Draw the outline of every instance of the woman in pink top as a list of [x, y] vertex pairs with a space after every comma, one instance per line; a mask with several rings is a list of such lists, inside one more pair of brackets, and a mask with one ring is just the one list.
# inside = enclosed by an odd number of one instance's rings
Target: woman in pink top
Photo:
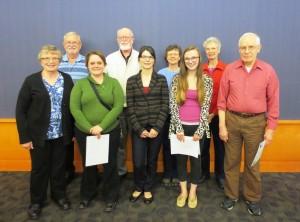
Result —
[[[176, 134], [177, 139], [180, 141], [184, 141], [184, 136], [190, 136], [194, 138], [192, 140], [200, 142], [205, 135], [209, 135], [209, 129], [208, 116], [212, 92], [212, 79], [206, 75], [203, 75], [200, 61], [201, 61], [199, 49], [195, 46], [190, 46], [184, 50], [180, 71], [173, 79], [171, 86], [170, 101], [171, 116], [170, 129], [170, 134]], [[201, 175], [201, 161], [200, 157], [196, 158], [191, 156], [189, 157], [191, 165], [190, 180], [191, 184], [189, 193], [187, 189], [187, 164], [188, 156], [179, 154], [177, 155], [178, 173], [178, 178], [180, 182], [181, 191], [177, 199], [177, 207], [184, 207], [188, 198], [188, 208], [196, 208], [197, 204], [197, 199], [196, 188]]]

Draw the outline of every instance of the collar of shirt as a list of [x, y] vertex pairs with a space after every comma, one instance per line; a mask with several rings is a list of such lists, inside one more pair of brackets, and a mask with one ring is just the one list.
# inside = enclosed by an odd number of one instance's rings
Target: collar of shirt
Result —
[[[215, 70], [218, 69], [222, 71], [224, 71], [225, 67], [225, 64], [220, 60], [219, 59], [217, 66], [216, 65]], [[208, 63], [204, 63], [206, 64], [203, 64], [203, 71], [209, 73]]]
[[[96, 82], [90, 74], [87, 76], [88, 80], [92, 81], [94, 84], [100, 85], [100, 84]], [[107, 75], [104, 71], [103, 76], [103, 83], [102, 81], [101, 85], [105, 82], [108, 77], [108, 73]]]
[[[252, 68], [250, 69], [253, 70], [258, 69], [263, 70], [263, 66], [261, 61], [258, 59], [257, 58]], [[245, 66], [242, 61], [243, 60], [237, 60], [239, 61], [235, 64], [234, 68], [237, 69], [241, 68], [245, 68], [245, 70], [246, 70]]]
[[[85, 57], [83, 55], [79, 54], [75, 61], [75, 63], [80, 62], [84, 62], [85, 61]], [[64, 54], [62, 58], [62, 62], [69, 62], [68, 59], [67, 54]]]
[[59, 71], [58, 76], [58, 77], [56, 81], [53, 85], [49, 84], [46, 79], [42, 78], [43, 81], [47, 88], [50, 87], [48, 88], [55, 87], [59, 87], [61, 84], [64, 78], [63, 77], [61, 73]]
[[128, 57], [125, 57], [122, 51], [120, 50], [119, 50], [126, 63], [127, 64], [129, 60], [129, 59], [131, 56], [133, 49], [131, 49], [130, 54], [129, 53]]

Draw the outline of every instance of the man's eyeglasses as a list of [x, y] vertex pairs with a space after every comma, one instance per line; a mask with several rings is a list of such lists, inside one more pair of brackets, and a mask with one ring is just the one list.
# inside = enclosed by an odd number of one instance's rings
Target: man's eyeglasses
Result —
[[239, 47], [240, 51], [244, 52], [247, 51], [254, 51], [256, 48], [256, 46], [252, 45], [248, 46], [241, 46]]
[[118, 36], [118, 38], [117, 36], [118, 40], [128, 40], [132, 39], [132, 36]]
[[76, 45], [80, 43], [79, 41], [67, 41], [66, 44], [71, 45]]

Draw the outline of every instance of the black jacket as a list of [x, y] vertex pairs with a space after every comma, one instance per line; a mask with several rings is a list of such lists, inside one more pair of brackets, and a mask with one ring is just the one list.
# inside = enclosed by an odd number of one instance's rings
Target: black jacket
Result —
[[160, 132], [165, 122], [168, 115], [168, 110], [169, 98], [168, 87], [166, 79], [164, 76], [153, 72], [149, 86], [150, 90], [149, 94], [144, 94], [143, 89], [142, 81], [140, 73], [129, 78], [127, 82], [126, 90], [127, 106], [130, 122], [134, 131], [139, 135], [149, 126], [159, 132]]
[[[40, 147], [44, 146], [44, 143], [47, 138], [47, 132], [49, 125], [51, 110], [51, 103], [49, 95], [47, 90], [43, 82], [41, 72], [39, 72], [31, 75], [26, 78], [19, 92], [16, 107], [16, 119], [19, 136], [20, 143], [23, 144], [32, 141], [34, 147]], [[64, 79], [64, 89], [62, 101], [62, 125], [64, 144], [68, 144], [71, 142], [73, 135], [73, 118], [70, 112], [69, 106], [70, 100], [70, 94], [73, 86], [73, 82], [70, 76], [67, 74], [60, 72]]]

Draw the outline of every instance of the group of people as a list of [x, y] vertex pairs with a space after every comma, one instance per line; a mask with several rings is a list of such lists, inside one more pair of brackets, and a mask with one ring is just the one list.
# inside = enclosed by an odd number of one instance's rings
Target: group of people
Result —
[[[221, 204], [222, 209], [231, 210], [239, 199], [239, 178], [242, 146], [245, 146], [245, 161], [243, 194], [249, 213], [258, 216], [263, 213], [260, 206], [261, 192], [261, 181], [258, 162], [254, 167], [250, 166], [260, 142], [270, 143], [276, 126], [279, 114], [279, 85], [276, 73], [270, 65], [257, 58], [261, 45], [259, 36], [254, 33], [246, 33], [241, 36], [238, 43], [240, 59], [226, 66], [220, 59], [221, 41], [215, 37], [208, 37], [203, 44], [208, 63], [202, 63], [200, 50], [194, 44], [182, 51], [178, 45], [169, 45], [165, 51], [166, 68], [155, 71], [156, 54], [152, 46], [142, 46], [139, 51], [133, 50], [134, 36], [133, 31], [126, 27], [117, 30], [117, 41], [120, 49], [106, 56], [100, 51], [89, 51], [85, 57], [80, 54], [82, 43], [79, 35], [74, 32], [65, 33], [63, 44], [66, 54], [62, 56], [61, 51], [53, 45], [44, 45], [37, 56], [43, 70], [27, 76], [19, 92], [16, 108], [16, 120], [21, 145], [30, 152], [32, 166], [30, 181], [30, 203], [27, 213], [31, 219], [38, 219], [47, 198], [47, 187], [50, 180], [51, 199], [63, 210], [69, 210], [71, 205], [66, 195], [66, 187], [74, 177], [74, 140], [78, 143], [83, 169], [80, 188], [79, 210], [88, 208], [97, 194], [98, 180], [98, 166], [86, 166], [86, 136], [94, 135], [101, 139], [101, 135], [109, 134], [109, 159], [107, 164], [103, 164], [102, 192], [105, 203], [104, 212], [115, 211], [118, 201], [121, 177], [126, 175], [126, 152], [127, 138], [131, 134], [134, 181], [134, 187], [129, 196], [129, 202], [135, 202], [142, 197], [145, 204], [151, 204], [154, 199], [153, 189], [154, 185], [159, 151], [163, 146], [164, 168], [163, 185], [179, 185], [180, 191], [176, 201], [177, 207], [183, 207], [187, 204], [189, 208], [197, 208], [197, 186], [210, 178], [210, 138], [212, 134], [215, 151], [215, 177], [218, 188], [224, 190], [225, 197]], [[181, 154], [171, 155], [170, 134], [175, 134], [177, 139], [183, 143], [188, 135], [199, 144], [199, 154], [198, 158]], [[189, 158], [190, 164], [190, 178], [188, 178], [187, 162]]]

